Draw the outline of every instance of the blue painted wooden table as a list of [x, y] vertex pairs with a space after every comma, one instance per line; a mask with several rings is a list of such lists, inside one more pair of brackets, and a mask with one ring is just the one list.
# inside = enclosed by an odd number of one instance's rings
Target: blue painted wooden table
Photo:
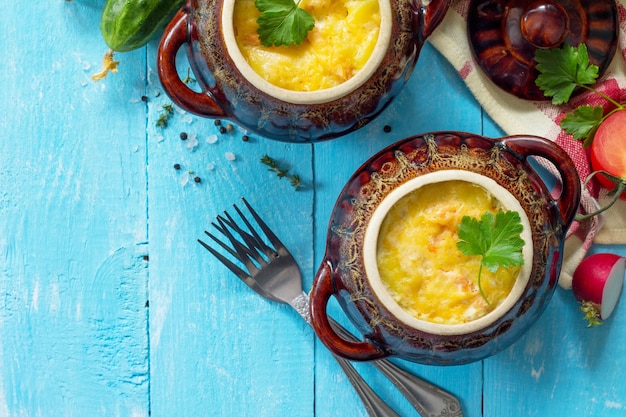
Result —
[[[344, 138], [313, 145], [284, 144], [251, 135], [246, 143], [239, 128], [222, 135], [212, 120], [200, 119], [175, 109], [164, 129], [155, 124], [170, 101], [162, 90], [155, 73], [156, 44], [119, 56], [119, 71], [96, 83], [89, 77], [99, 69], [105, 46], [97, 29], [104, 0], [29, 2], [0, 2], [0, 42], [3, 61], [0, 70], [0, 388], [0, 417], [115, 416], [142, 417], [224, 416], [289, 417], [366, 416], [365, 410], [342, 372], [308, 326], [289, 307], [261, 300], [196, 243], [215, 216], [245, 195], [291, 249], [302, 269], [307, 290], [324, 252], [326, 227], [335, 199], [352, 172], [374, 152], [409, 135], [433, 130], [458, 130], [497, 136], [502, 134], [487, 117], [449, 64], [428, 44], [423, 51], [412, 79], [395, 101], [374, 123]], [[403, 366], [460, 397], [466, 417], [569, 416], [626, 416], [626, 302], [621, 301], [612, 319], [599, 328], [586, 329], [570, 292], [558, 289], [541, 321], [510, 349], [482, 362], [457, 367], [434, 367], [398, 362]], [[403, 416], [417, 415], [396, 391], [369, 363], [356, 365], [368, 381]], [[258, 162], [265, 153], [301, 178], [305, 186], [297, 192]], [[626, 254], [624, 246], [598, 249]], [[341, 320], [338, 306], [330, 308]]]

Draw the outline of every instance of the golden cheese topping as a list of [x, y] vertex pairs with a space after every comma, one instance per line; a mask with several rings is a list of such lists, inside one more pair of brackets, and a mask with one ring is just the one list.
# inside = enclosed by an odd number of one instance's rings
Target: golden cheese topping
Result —
[[510, 292], [519, 273], [520, 267], [500, 268], [494, 274], [484, 267], [481, 274], [481, 285], [490, 305], [480, 294], [477, 281], [481, 258], [477, 256], [465, 256], [455, 247], [458, 241], [457, 230], [463, 216], [479, 218], [487, 211], [497, 212], [501, 210], [500, 203], [482, 187], [469, 182], [456, 180], [425, 185], [405, 196], [392, 207], [382, 223], [378, 239], [377, 254], [377, 263], [382, 282], [399, 305], [418, 319], [440, 324], [461, 324], [481, 317], [498, 306]]
[[260, 13], [254, 4], [254, 0], [236, 0], [233, 19], [236, 40], [242, 54], [253, 69], [263, 78], [276, 86], [295, 91], [312, 91], [324, 89], [339, 85], [354, 76], [365, 64], [372, 53], [378, 38], [380, 23], [380, 14], [378, 0], [302, 0], [300, 7], [310, 13], [315, 20], [315, 26], [306, 39], [299, 45], [271, 47], [262, 46], [256, 32], [258, 27], [256, 21]]

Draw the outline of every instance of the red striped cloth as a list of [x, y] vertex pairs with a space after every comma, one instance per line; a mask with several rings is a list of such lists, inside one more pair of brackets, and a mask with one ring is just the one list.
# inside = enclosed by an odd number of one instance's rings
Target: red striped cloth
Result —
[[[525, 134], [541, 136], [556, 142], [569, 154], [576, 166], [580, 176], [584, 180], [591, 172], [587, 149], [583, 149], [581, 142], [575, 140], [561, 129], [559, 125], [560, 120], [575, 107], [581, 104], [606, 105], [596, 94], [584, 94], [573, 99], [570, 106], [555, 106], [548, 102], [534, 102], [520, 99], [500, 89], [491, 82], [473, 60], [468, 40], [466, 19], [469, 0], [455, 0], [444, 20], [429, 39], [430, 43], [452, 64], [478, 101], [491, 117], [506, 134]], [[581, 223], [575, 222], [569, 230], [565, 245], [565, 254], [561, 276], [559, 282], [565, 289], [571, 287], [571, 276], [593, 243], [614, 244], [626, 244], [626, 201], [621, 200], [601, 216], [597, 216]], [[626, 0], [618, 0], [620, 27], [618, 51], [608, 69], [596, 87], [614, 99], [621, 102], [626, 101]], [[606, 190], [602, 189], [595, 181], [591, 181], [584, 191], [580, 211], [584, 213], [592, 211], [607, 201]]]

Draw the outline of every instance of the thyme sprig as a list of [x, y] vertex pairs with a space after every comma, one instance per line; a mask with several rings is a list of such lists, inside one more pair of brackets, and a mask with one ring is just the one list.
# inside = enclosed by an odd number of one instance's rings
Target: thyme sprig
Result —
[[174, 114], [174, 108], [172, 103], [170, 103], [162, 106], [162, 112], [159, 116], [156, 122], [156, 126], [160, 128], [164, 128], [168, 126], [169, 117]]
[[286, 178], [294, 189], [298, 190], [302, 185], [299, 175], [295, 174], [291, 175], [289, 174], [288, 170], [279, 167], [278, 162], [273, 158], [266, 154], [267, 155], [262, 156], [260, 160], [261, 163], [267, 166], [269, 171], [275, 172], [279, 179]]

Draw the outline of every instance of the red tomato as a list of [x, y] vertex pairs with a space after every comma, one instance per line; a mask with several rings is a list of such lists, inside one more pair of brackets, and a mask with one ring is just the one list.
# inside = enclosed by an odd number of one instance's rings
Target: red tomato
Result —
[[[609, 116], [600, 126], [594, 136], [590, 151], [591, 160], [591, 164], [593, 171], [603, 170], [626, 181], [626, 110], [621, 110]], [[599, 174], [595, 176], [599, 181], [602, 186], [610, 190], [614, 188], [615, 184], [603, 175]], [[626, 198], [626, 192], [622, 194], [621, 198]]]

